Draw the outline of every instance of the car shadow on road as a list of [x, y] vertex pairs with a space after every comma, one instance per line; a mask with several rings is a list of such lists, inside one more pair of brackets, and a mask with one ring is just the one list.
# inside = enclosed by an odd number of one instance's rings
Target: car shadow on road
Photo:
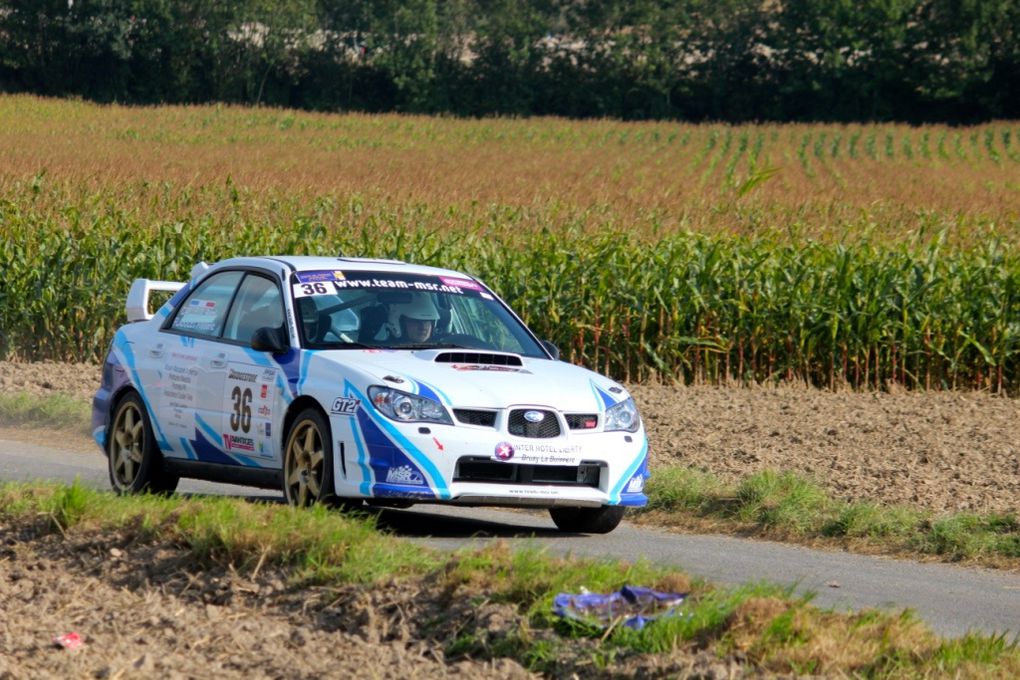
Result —
[[531, 537], [544, 538], [564, 535], [554, 527], [544, 528], [528, 523], [516, 523], [512, 521], [512, 515], [508, 513], [507, 521], [495, 521], [468, 517], [409, 510], [380, 509], [366, 508], [368, 512], [376, 517], [379, 528], [401, 536], [414, 537], [459, 538], [527, 538]]

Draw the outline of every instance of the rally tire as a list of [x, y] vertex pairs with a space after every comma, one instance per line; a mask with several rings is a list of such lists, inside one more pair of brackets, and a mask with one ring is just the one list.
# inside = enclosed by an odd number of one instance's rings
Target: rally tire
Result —
[[331, 433], [328, 421], [319, 409], [311, 407], [303, 409], [294, 420], [286, 436], [282, 485], [287, 504], [306, 508], [317, 503], [333, 507], [340, 505], [340, 501], [335, 494], [333, 476], [333, 455]]
[[132, 391], [123, 396], [115, 406], [107, 439], [108, 472], [112, 488], [118, 495], [128, 495], [148, 492], [164, 494], [172, 493], [178, 485], [179, 476], [165, 472], [163, 457], [157, 446], [147, 410], [139, 394]]
[[624, 516], [626, 508], [622, 506], [601, 506], [596, 508], [586, 507], [559, 507], [550, 509], [550, 514], [558, 529], [565, 532], [576, 533], [604, 534], [612, 532], [620, 523]]

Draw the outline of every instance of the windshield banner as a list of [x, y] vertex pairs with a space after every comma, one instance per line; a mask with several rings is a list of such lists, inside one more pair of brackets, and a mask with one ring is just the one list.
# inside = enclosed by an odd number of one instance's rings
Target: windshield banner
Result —
[[491, 299], [478, 282], [469, 279], [449, 276], [434, 276], [380, 272], [329, 270], [300, 272], [296, 274], [297, 282], [292, 285], [295, 298], [319, 295], [334, 295], [345, 290], [379, 290], [383, 289], [481, 296]]

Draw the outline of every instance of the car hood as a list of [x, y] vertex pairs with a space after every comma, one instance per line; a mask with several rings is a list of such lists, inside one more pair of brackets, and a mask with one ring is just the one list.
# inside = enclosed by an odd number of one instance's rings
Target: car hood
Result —
[[443, 401], [459, 408], [503, 408], [514, 405], [545, 406], [568, 412], [599, 412], [631, 396], [621, 385], [593, 371], [561, 361], [528, 358], [512, 354], [458, 350], [332, 350], [319, 353], [320, 357], [339, 364], [346, 374], [359, 372], [371, 382], [408, 392], [427, 394], [432, 391]]

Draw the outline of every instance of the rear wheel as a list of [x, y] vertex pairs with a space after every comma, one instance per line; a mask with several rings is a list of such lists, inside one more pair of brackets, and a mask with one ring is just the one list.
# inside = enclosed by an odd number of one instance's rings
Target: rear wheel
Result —
[[338, 503], [334, 490], [332, 470], [333, 453], [329, 425], [322, 413], [316, 408], [307, 408], [298, 415], [290, 429], [285, 450], [283, 487], [288, 504], [303, 507], [319, 503], [333, 506]]
[[120, 399], [115, 408], [107, 445], [109, 478], [114, 491], [119, 494], [135, 494], [148, 491], [155, 493], [172, 493], [176, 488], [180, 478], [176, 475], [168, 474], [163, 470], [163, 458], [157, 447], [150, 422], [143, 402], [137, 392], [130, 392]]
[[561, 531], [576, 533], [584, 533], [605, 534], [611, 532], [619, 525], [627, 508], [620, 506], [602, 506], [597, 508], [585, 507], [559, 507], [549, 509], [552, 520]]

